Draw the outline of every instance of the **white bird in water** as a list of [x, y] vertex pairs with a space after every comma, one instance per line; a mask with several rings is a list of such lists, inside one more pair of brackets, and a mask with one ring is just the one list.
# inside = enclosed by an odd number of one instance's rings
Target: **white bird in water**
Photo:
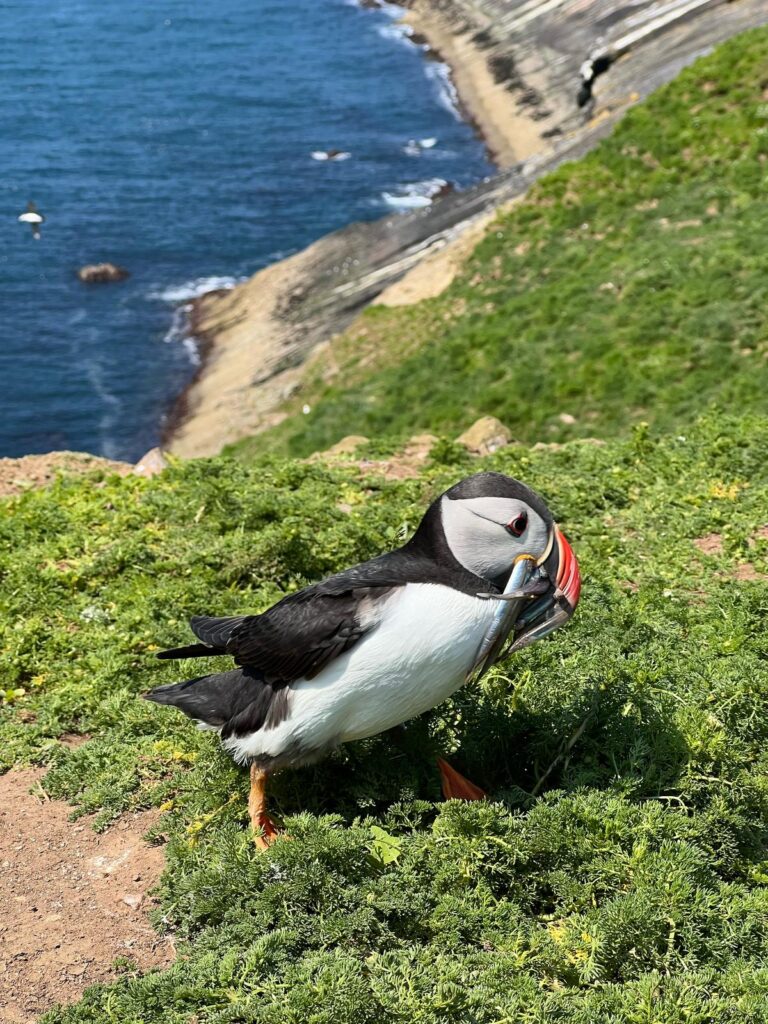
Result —
[[407, 143], [403, 148], [403, 152], [407, 155], [412, 156], [419, 156], [425, 150], [431, 149], [436, 145], [438, 141], [436, 137], [421, 139], [409, 139]]
[[31, 201], [27, 203], [27, 210], [18, 217], [19, 222], [30, 224], [33, 238], [38, 241], [41, 237], [40, 226], [45, 220], [44, 216], [38, 212], [35, 202]]

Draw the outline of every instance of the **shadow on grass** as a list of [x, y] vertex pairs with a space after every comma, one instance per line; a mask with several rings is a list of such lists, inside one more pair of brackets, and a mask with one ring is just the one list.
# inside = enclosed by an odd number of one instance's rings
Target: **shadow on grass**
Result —
[[442, 798], [436, 758], [445, 755], [456, 769], [487, 791], [490, 799], [515, 807], [528, 807], [547, 790], [584, 788], [613, 789], [637, 800], [674, 794], [681, 771], [689, 759], [689, 749], [672, 716], [649, 699], [628, 702], [624, 693], [592, 693], [581, 707], [534, 712], [497, 706], [470, 688], [451, 702], [450, 711], [462, 721], [456, 732], [461, 746], [454, 753], [447, 752], [445, 732], [435, 725], [445, 718], [446, 706], [410, 722], [401, 728], [361, 742], [348, 744], [317, 765], [275, 776], [272, 786], [276, 804], [284, 815], [306, 810], [316, 814], [338, 814], [348, 822], [361, 815], [382, 813], [394, 802], [418, 799], [439, 802]]

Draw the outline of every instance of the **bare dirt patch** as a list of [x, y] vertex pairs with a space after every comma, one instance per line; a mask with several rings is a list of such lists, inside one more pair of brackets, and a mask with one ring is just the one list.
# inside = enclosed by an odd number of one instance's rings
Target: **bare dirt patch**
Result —
[[107, 459], [80, 452], [59, 451], [38, 455], [30, 455], [19, 458], [0, 458], [0, 497], [8, 497], [35, 487], [42, 487], [53, 483], [59, 474], [80, 474], [96, 469], [127, 475], [134, 468], [129, 464]]
[[735, 569], [733, 573], [734, 578], [740, 581], [751, 582], [762, 580], [766, 578], [764, 574], [758, 572], [753, 564], [749, 562], [745, 562], [738, 565]]
[[710, 555], [722, 555], [724, 550], [722, 536], [716, 533], [713, 533], [700, 538], [694, 539], [693, 543], [703, 554]]
[[125, 815], [105, 832], [97, 835], [86, 818], [70, 822], [71, 807], [62, 801], [47, 800], [38, 784], [44, 771], [33, 769], [10, 772], [0, 778], [0, 1024], [29, 1024], [53, 1004], [74, 1002], [88, 985], [116, 978], [115, 958], [129, 958], [141, 971], [169, 964], [176, 953], [170, 940], [159, 937], [150, 924], [146, 913], [154, 904], [146, 892], [155, 886], [165, 863], [162, 847], [149, 845], [142, 837], [156, 819], [157, 811]]

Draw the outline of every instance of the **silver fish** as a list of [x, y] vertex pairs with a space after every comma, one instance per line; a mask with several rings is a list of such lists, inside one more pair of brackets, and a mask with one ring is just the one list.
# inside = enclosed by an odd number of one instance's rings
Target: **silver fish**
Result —
[[492, 622], [485, 634], [478, 650], [472, 671], [480, 667], [479, 678], [494, 664], [522, 609], [523, 605], [531, 594], [526, 587], [536, 570], [536, 563], [531, 556], [522, 556], [515, 563], [502, 595], [481, 594], [477, 596], [498, 601], [498, 606]]

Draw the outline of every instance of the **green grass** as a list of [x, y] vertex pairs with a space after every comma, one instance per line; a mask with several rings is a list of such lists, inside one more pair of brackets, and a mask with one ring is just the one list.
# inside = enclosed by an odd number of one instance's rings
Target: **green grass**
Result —
[[[223, 458], [179, 465], [157, 478], [62, 483], [8, 502], [0, 528], [4, 703], [0, 747], [4, 761], [50, 763], [45, 787], [106, 821], [124, 808], [163, 805], [168, 867], [160, 888], [159, 927], [175, 931], [181, 960], [168, 970], [91, 989], [79, 1005], [47, 1014], [47, 1022], [185, 1022], [462, 1022], [763, 1021], [768, 990], [768, 690], [766, 620], [768, 613], [768, 419], [714, 417], [661, 441], [640, 428], [630, 440], [536, 451], [514, 446], [486, 460], [430, 465], [420, 480], [395, 483], [357, 476], [354, 469], [267, 459], [251, 467]], [[318, 767], [278, 777], [274, 795], [293, 838], [259, 854], [246, 831], [246, 778], [217, 750], [217, 742], [175, 713], [138, 700], [140, 693], [180, 671], [152, 659], [153, 647], [183, 641], [189, 613], [263, 608], [283, 592], [397, 543], [416, 523], [427, 501], [449, 483], [482, 465], [522, 477], [546, 495], [578, 552], [584, 576], [584, 599], [571, 626], [519, 655], [408, 729], [410, 756], [382, 737], [349, 746]], [[491, 792], [488, 804], [440, 803], [432, 757], [438, 750]], [[714, 532], [722, 536], [723, 553], [705, 556], [693, 542]], [[70, 750], [55, 740], [64, 730], [90, 733], [89, 742]], [[738, 579], [747, 562], [758, 579]]]
[[[268, 448], [302, 456], [327, 447], [346, 434], [405, 436], [425, 429], [456, 434], [485, 413], [501, 418], [523, 442], [558, 441], [579, 436], [615, 437], [639, 420], [673, 431], [716, 402], [735, 410], [765, 402], [768, 381], [768, 30], [758, 30], [736, 38], [701, 60], [626, 116], [614, 134], [591, 154], [543, 179], [522, 203], [500, 218], [452, 286], [441, 296], [410, 308], [370, 310], [311, 370], [303, 390], [285, 407], [291, 416], [275, 429], [234, 447], [245, 459]], [[571, 426], [558, 419], [563, 412], [577, 419]]]

